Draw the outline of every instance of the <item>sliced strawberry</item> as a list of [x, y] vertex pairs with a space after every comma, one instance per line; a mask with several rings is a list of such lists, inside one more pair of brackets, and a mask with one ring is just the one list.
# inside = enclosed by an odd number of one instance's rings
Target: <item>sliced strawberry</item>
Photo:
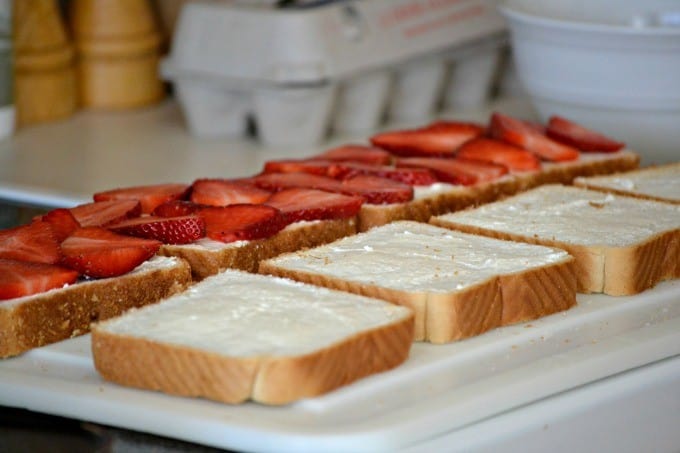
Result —
[[271, 194], [270, 192], [251, 185], [224, 179], [199, 179], [192, 184], [190, 199], [194, 203], [212, 206], [225, 206], [231, 204], [236, 204], [249, 203], [256, 204], [264, 202]]
[[69, 209], [78, 222], [82, 227], [99, 226], [105, 226], [110, 223], [117, 222], [127, 218], [138, 217], [141, 213], [141, 205], [139, 201], [133, 200], [115, 200], [109, 201], [95, 202], [84, 204]]
[[146, 216], [125, 220], [116, 224], [111, 225], [107, 228], [118, 233], [138, 237], [157, 240], [167, 244], [184, 244], [193, 242], [205, 236], [205, 221], [200, 217], [196, 215], [188, 215], [179, 217], [164, 217]]
[[550, 138], [583, 151], [615, 152], [623, 148], [625, 143], [617, 141], [595, 131], [593, 131], [560, 116], [552, 116], [549, 120], [547, 128], [547, 134]]
[[304, 188], [321, 190], [348, 195], [362, 196], [367, 203], [376, 204], [382, 204], [403, 202], [412, 199], [413, 191], [411, 186], [395, 181], [379, 177], [367, 175], [360, 175], [341, 181], [327, 177], [302, 173], [272, 173], [259, 175], [254, 179], [257, 185], [275, 191], [292, 188]]
[[358, 195], [364, 198], [367, 203], [374, 204], [387, 204], [408, 202], [413, 199], [413, 190], [412, 186], [392, 180], [375, 176], [367, 175], [359, 175], [342, 181], [342, 193], [349, 195]]
[[538, 122], [531, 121], [525, 120], [521, 120], [524, 124], [533, 129], [537, 132], [541, 134], [545, 135], [547, 131], [547, 127], [544, 125]]
[[426, 156], [430, 157], [451, 156], [460, 145], [471, 139], [482, 135], [485, 131], [485, 127], [473, 123], [450, 121], [438, 121], [422, 128], [414, 129], [382, 132], [370, 138], [372, 144], [399, 156]]
[[307, 173], [324, 176], [328, 175], [328, 169], [332, 162], [331, 160], [311, 159], [290, 159], [286, 160], [269, 161], [265, 165], [263, 171], [265, 173], [295, 173], [299, 172], [303, 173]]
[[498, 140], [480, 137], [469, 141], [462, 145], [458, 150], [456, 154], [457, 157], [471, 160], [475, 160], [503, 165], [512, 171], [528, 171], [540, 169], [541, 165], [539, 158], [532, 153], [522, 148], [517, 147]]
[[113, 277], [125, 274], [154, 255], [162, 244], [156, 240], [137, 238], [118, 234], [100, 227], [85, 227], [77, 230], [61, 243], [61, 247], [63, 255], [62, 264], [79, 272], [83, 275], [93, 278]]
[[398, 160], [397, 166], [422, 167], [430, 169], [441, 182], [464, 185], [470, 185], [481, 182], [494, 180], [509, 172], [507, 168], [501, 165], [490, 163], [459, 158], [403, 158]]
[[162, 204], [156, 207], [150, 215], [161, 217], [176, 217], [190, 215], [194, 213], [199, 209], [206, 206], [189, 201], [183, 200], [173, 200]]
[[51, 289], [59, 288], [76, 282], [79, 275], [77, 271], [52, 264], [28, 262], [0, 258], [0, 300], [4, 300], [36, 294], [47, 291]]
[[189, 186], [185, 184], [156, 184], [158, 185], [139, 186], [115, 189], [94, 194], [94, 201], [129, 200], [135, 200], [139, 201], [141, 205], [142, 213], [150, 213], [159, 205], [168, 201], [182, 199], [186, 196]]
[[0, 258], [10, 259], [30, 262], [34, 262], [54, 264], [60, 261], [60, 256], [59, 241], [49, 223], [41, 220], [36, 220], [29, 224], [24, 225], [4, 230], [0, 230]]
[[579, 151], [574, 148], [555, 141], [540, 133], [533, 127], [518, 119], [495, 112], [492, 116], [490, 126], [490, 133], [492, 137], [523, 148], [535, 154], [542, 159], [552, 161], [568, 161], [578, 159], [579, 155]]
[[292, 188], [307, 188], [323, 190], [334, 192], [342, 192], [340, 182], [334, 179], [329, 177], [304, 173], [267, 173], [255, 176], [252, 180], [257, 186], [266, 190], [275, 191]]
[[390, 153], [383, 149], [359, 144], [348, 144], [331, 149], [315, 156], [311, 159], [347, 162], [357, 162], [372, 165], [387, 165], [391, 163], [392, 157]]
[[371, 175], [389, 179], [411, 185], [430, 185], [438, 181], [429, 170], [422, 168], [398, 168], [390, 166], [374, 165], [369, 165], [358, 163], [348, 162], [332, 164], [328, 170], [328, 175], [337, 179], [347, 179], [359, 175]]
[[287, 223], [291, 223], [304, 220], [342, 219], [354, 216], [358, 213], [364, 201], [363, 197], [357, 196], [350, 196], [313, 189], [292, 188], [280, 191], [272, 195], [266, 204], [280, 210], [286, 218]]
[[50, 224], [58, 242], [62, 241], [74, 231], [81, 226], [80, 224], [70, 210], [65, 208], [57, 208], [59, 209], [54, 209], [48, 212], [41, 217], [42, 220]]
[[226, 243], [242, 240], [252, 240], [270, 237], [286, 226], [286, 221], [282, 213], [277, 209], [271, 206], [252, 204], [235, 204], [221, 207], [206, 207], [199, 210], [197, 214], [204, 219], [206, 224], [206, 234], [209, 238]]

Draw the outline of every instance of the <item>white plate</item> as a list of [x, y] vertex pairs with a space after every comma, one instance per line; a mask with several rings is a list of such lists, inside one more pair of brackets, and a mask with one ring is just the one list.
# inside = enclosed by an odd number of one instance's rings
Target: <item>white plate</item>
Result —
[[302, 451], [395, 450], [444, 435], [455, 440], [455, 431], [482, 420], [596, 380], [680, 354], [680, 280], [663, 283], [641, 295], [617, 298], [601, 295], [578, 295], [579, 305], [572, 310], [527, 323], [499, 329], [469, 340], [445, 345], [414, 344], [410, 358], [400, 368], [368, 378], [324, 396], [283, 407], [267, 407], [251, 403], [234, 406], [125, 388], [105, 382], [96, 374], [91, 361], [89, 335], [32, 351], [22, 356], [0, 362], [0, 404], [69, 417], [230, 449], [256, 451]]

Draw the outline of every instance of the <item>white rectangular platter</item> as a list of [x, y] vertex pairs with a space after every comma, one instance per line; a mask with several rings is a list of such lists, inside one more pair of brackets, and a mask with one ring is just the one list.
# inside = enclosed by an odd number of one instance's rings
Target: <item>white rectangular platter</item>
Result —
[[415, 344], [406, 363], [394, 370], [370, 377], [324, 396], [281, 407], [268, 407], [252, 403], [234, 406], [125, 388], [103, 381], [92, 366], [89, 335], [34, 350], [21, 356], [0, 362], [0, 405], [24, 408], [229, 449], [255, 451], [396, 451], [445, 435], [454, 439], [456, 431], [482, 420], [576, 387], [680, 354], [680, 280], [674, 280], [635, 296], [617, 298], [601, 295], [578, 295], [578, 307], [539, 320], [495, 330], [478, 337], [446, 345]]

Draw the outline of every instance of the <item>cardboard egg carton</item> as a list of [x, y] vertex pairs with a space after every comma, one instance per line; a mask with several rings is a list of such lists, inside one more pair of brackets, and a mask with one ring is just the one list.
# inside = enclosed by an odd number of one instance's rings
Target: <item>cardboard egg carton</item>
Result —
[[506, 39], [504, 22], [496, 10], [496, 0], [346, 0], [306, 5], [291, 8], [249, 7], [239, 3], [201, 2], [186, 4], [180, 16], [169, 54], [160, 67], [163, 77], [173, 82], [191, 133], [200, 137], [237, 137], [246, 134], [249, 117], [254, 120], [259, 138], [265, 145], [276, 146], [311, 145], [326, 139], [329, 133], [364, 134], [380, 126], [383, 121], [418, 122], [429, 118], [442, 106], [447, 109], [482, 103], [486, 100], [501, 49]]

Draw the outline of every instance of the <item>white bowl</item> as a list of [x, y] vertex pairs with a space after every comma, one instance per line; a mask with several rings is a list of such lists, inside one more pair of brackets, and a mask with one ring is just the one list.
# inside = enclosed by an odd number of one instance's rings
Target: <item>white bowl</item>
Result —
[[499, 8], [509, 24], [514, 56], [519, 78], [543, 120], [553, 114], [559, 114], [624, 141], [641, 154], [644, 163], [677, 161], [680, 155], [680, 2], [676, 0], [542, 0], [507, 0]]

